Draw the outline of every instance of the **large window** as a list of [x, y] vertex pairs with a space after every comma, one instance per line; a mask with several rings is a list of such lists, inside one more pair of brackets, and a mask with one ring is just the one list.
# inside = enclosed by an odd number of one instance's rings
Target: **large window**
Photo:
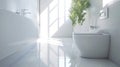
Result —
[[72, 0], [50, 0], [52, 1], [48, 0], [50, 1], [46, 0], [41, 0], [41, 6], [40, 4], [41, 8], [40, 6], [41, 11], [40, 18], [40, 36], [41, 38], [45, 38], [52, 37], [61, 27], [64, 23], [66, 23], [69, 18], [68, 19], [70, 5], [71, 1]]

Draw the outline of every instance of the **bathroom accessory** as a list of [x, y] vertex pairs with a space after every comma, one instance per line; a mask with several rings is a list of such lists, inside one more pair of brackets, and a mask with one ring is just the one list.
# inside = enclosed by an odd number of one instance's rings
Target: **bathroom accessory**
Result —
[[16, 10], [16, 14], [26, 16], [24, 15], [31, 14], [31, 11], [28, 9], [19, 9], [21, 10]]
[[99, 15], [100, 17], [98, 18], [103, 19], [107, 19], [109, 15], [109, 12], [108, 7], [104, 7], [104, 8], [100, 10], [100, 14]]
[[99, 27], [92, 25], [91, 24], [90, 29], [97, 29]]

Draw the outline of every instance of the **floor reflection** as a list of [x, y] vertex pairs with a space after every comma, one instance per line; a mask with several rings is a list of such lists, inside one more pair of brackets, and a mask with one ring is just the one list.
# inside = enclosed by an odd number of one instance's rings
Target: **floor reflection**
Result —
[[[46, 65], [48, 67], [70, 67], [71, 63], [70, 62], [70, 55], [71, 51], [70, 50], [72, 49], [69, 49], [73, 47], [71, 47], [72, 45], [72, 39], [70, 38], [53, 38], [49, 39], [39, 39], [40, 46], [39, 44], [40, 50], [39, 49], [40, 55], [40, 59], [41, 59], [40, 63], [40, 67], [44, 67]], [[43, 65], [44, 62], [45, 65]]]

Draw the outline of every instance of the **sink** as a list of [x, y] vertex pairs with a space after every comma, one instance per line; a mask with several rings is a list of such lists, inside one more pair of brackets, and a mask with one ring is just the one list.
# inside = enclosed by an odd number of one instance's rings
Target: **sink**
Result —
[[89, 58], [107, 58], [108, 56], [109, 47], [110, 35], [109, 34], [97, 33], [78, 33], [73, 35], [74, 43], [78, 48], [80, 53], [81, 58], [82, 57]]

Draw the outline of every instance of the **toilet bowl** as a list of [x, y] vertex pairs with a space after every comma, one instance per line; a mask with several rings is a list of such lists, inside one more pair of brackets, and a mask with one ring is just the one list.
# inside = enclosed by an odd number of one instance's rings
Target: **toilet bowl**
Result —
[[108, 57], [109, 45], [110, 39], [110, 35], [109, 34], [105, 34], [93, 33], [83, 33], [79, 34], [74, 34], [73, 36], [74, 44], [78, 47], [80, 54], [81, 57], [90, 58], [107, 58]]

